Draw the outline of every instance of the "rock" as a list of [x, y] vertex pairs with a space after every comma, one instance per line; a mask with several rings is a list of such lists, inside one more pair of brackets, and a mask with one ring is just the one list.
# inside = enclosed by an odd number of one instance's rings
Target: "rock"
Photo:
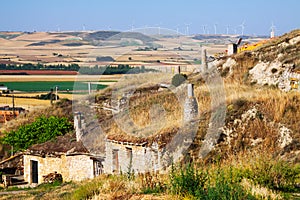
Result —
[[222, 70], [229, 69], [229, 74], [232, 74], [233, 70], [232, 72], [232, 69], [237, 63], [234, 59], [230, 58], [226, 60], [226, 61], [222, 66]]
[[45, 183], [52, 183], [56, 181], [61, 182], [63, 181], [62, 175], [56, 172], [52, 173], [51, 173], [45, 176], [43, 176], [44, 182]]
[[291, 142], [292, 144], [292, 140], [293, 140], [291, 136], [290, 135], [292, 131], [286, 127], [285, 126], [281, 126], [279, 130], [280, 137], [279, 139], [280, 147], [283, 148], [290, 144]]

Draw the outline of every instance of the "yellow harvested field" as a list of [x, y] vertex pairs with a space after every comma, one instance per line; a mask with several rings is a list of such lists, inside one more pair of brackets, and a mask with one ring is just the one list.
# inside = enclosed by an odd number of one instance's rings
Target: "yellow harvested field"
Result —
[[[35, 96], [43, 94], [46, 94], [44, 93], [19, 93], [13, 95], [17, 98], [14, 99], [16, 108], [17, 107], [22, 107], [26, 109], [27, 110], [32, 111], [32, 110], [48, 106], [50, 106], [50, 100], [44, 100], [25, 98], [18, 98], [18, 96]], [[9, 97], [0, 96], [0, 106], [4, 106], [8, 105], [8, 106], [12, 107], [12, 99], [13, 98]], [[78, 94], [64, 94], [58, 93], [58, 94], [61, 99], [66, 98], [70, 100], [73, 100], [82, 97], [82, 95]]]
[[[41, 108], [48, 106], [50, 106], [50, 101], [44, 100], [33, 99], [15, 98], [15, 106], [18, 107], [23, 107], [25, 109], [30, 111]], [[12, 107], [12, 98], [2, 97], [0, 97], [0, 104], [1, 106], [8, 105]]]

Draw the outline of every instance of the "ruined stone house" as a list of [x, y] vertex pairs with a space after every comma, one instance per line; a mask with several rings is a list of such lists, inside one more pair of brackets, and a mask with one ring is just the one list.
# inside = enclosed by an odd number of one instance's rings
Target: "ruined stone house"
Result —
[[25, 152], [23, 156], [24, 170], [24, 180], [30, 184], [34, 183], [39, 184], [44, 182], [43, 177], [51, 173], [57, 172], [57, 173], [61, 174], [64, 181], [79, 181], [93, 178], [97, 176], [103, 172], [102, 165], [102, 158], [96, 157], [90, 154], [81, 141], [77, 142], [73, 136], [69, 135], [60, 136], [54, 141], [49, 141], [45, 143], [35, 145], [31, 147]]
[[[107, 135], [105, 143], [105, 159], [103, 163], [103, 167], [104, 173], [121, 173], [132, 172], [136, 173], [157, 172], [165, 169], [168, 165], [166, 158], [166, 145], [170, 139], [178, 131], [174, 129], [161, 134], [156, 135], [155, 137], [149, 138], [137, 139], [129, 136], [123, 135]], [[184, 104], [184, 111], [183, 115], [184, 119], [184, 122], [188, 124], [198, 116], [198, 105], [195, 97], [194, 96], [194, 90], [192, 84], [188, 84], [187, 97]]]

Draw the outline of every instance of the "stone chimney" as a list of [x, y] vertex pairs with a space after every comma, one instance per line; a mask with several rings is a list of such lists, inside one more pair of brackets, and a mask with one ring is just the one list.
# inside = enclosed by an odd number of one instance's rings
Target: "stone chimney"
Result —
[[203, 71], [206, 71], [208, 67], [207, 62], [206, 56], [207, 57], [206, 49], [202, 47], [201, 60], [201, 64], [202, 62], [201, 66]]
[[82, 113], [78, 112], [75, 112], [74, 115], [74, 127], [76, 134], [76, 138], [77, 142], [81, 140], [84, 133], [85, 127], [84, 117], [83, 117]]
[[198, 116], [198, 106], [196, 98], [194, 96], [194, 91], [193, 84], [188, 84], [187, 89], [187, 93], [188, 95], [185, 101], [184, 108], [184, 122], [188, 122], [193, 120], [194, 119]]

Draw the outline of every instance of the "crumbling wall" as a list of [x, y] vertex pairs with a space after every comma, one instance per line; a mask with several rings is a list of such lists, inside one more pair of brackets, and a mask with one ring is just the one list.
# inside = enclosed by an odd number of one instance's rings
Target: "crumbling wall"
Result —
[[[124, 173], [128, 172], [139, 173], [143, 173], [151, 171], [157, 171], [161, 169], [161, 153], [158, 148], [157, 144], [155, 143], [149, 147], [142, 145], [138, 145], [126, 143], [107, 140], [105, 147], [106, 155], [104, 163], [104, 172], [109, 174], [114, 173]], [[113, 151], [118, 151], [118, 169], [116, 170], [114, 165], [113, 156]], [[130, 149], [132, 153], [132, 157], [130, 159], [129, 153]]]

